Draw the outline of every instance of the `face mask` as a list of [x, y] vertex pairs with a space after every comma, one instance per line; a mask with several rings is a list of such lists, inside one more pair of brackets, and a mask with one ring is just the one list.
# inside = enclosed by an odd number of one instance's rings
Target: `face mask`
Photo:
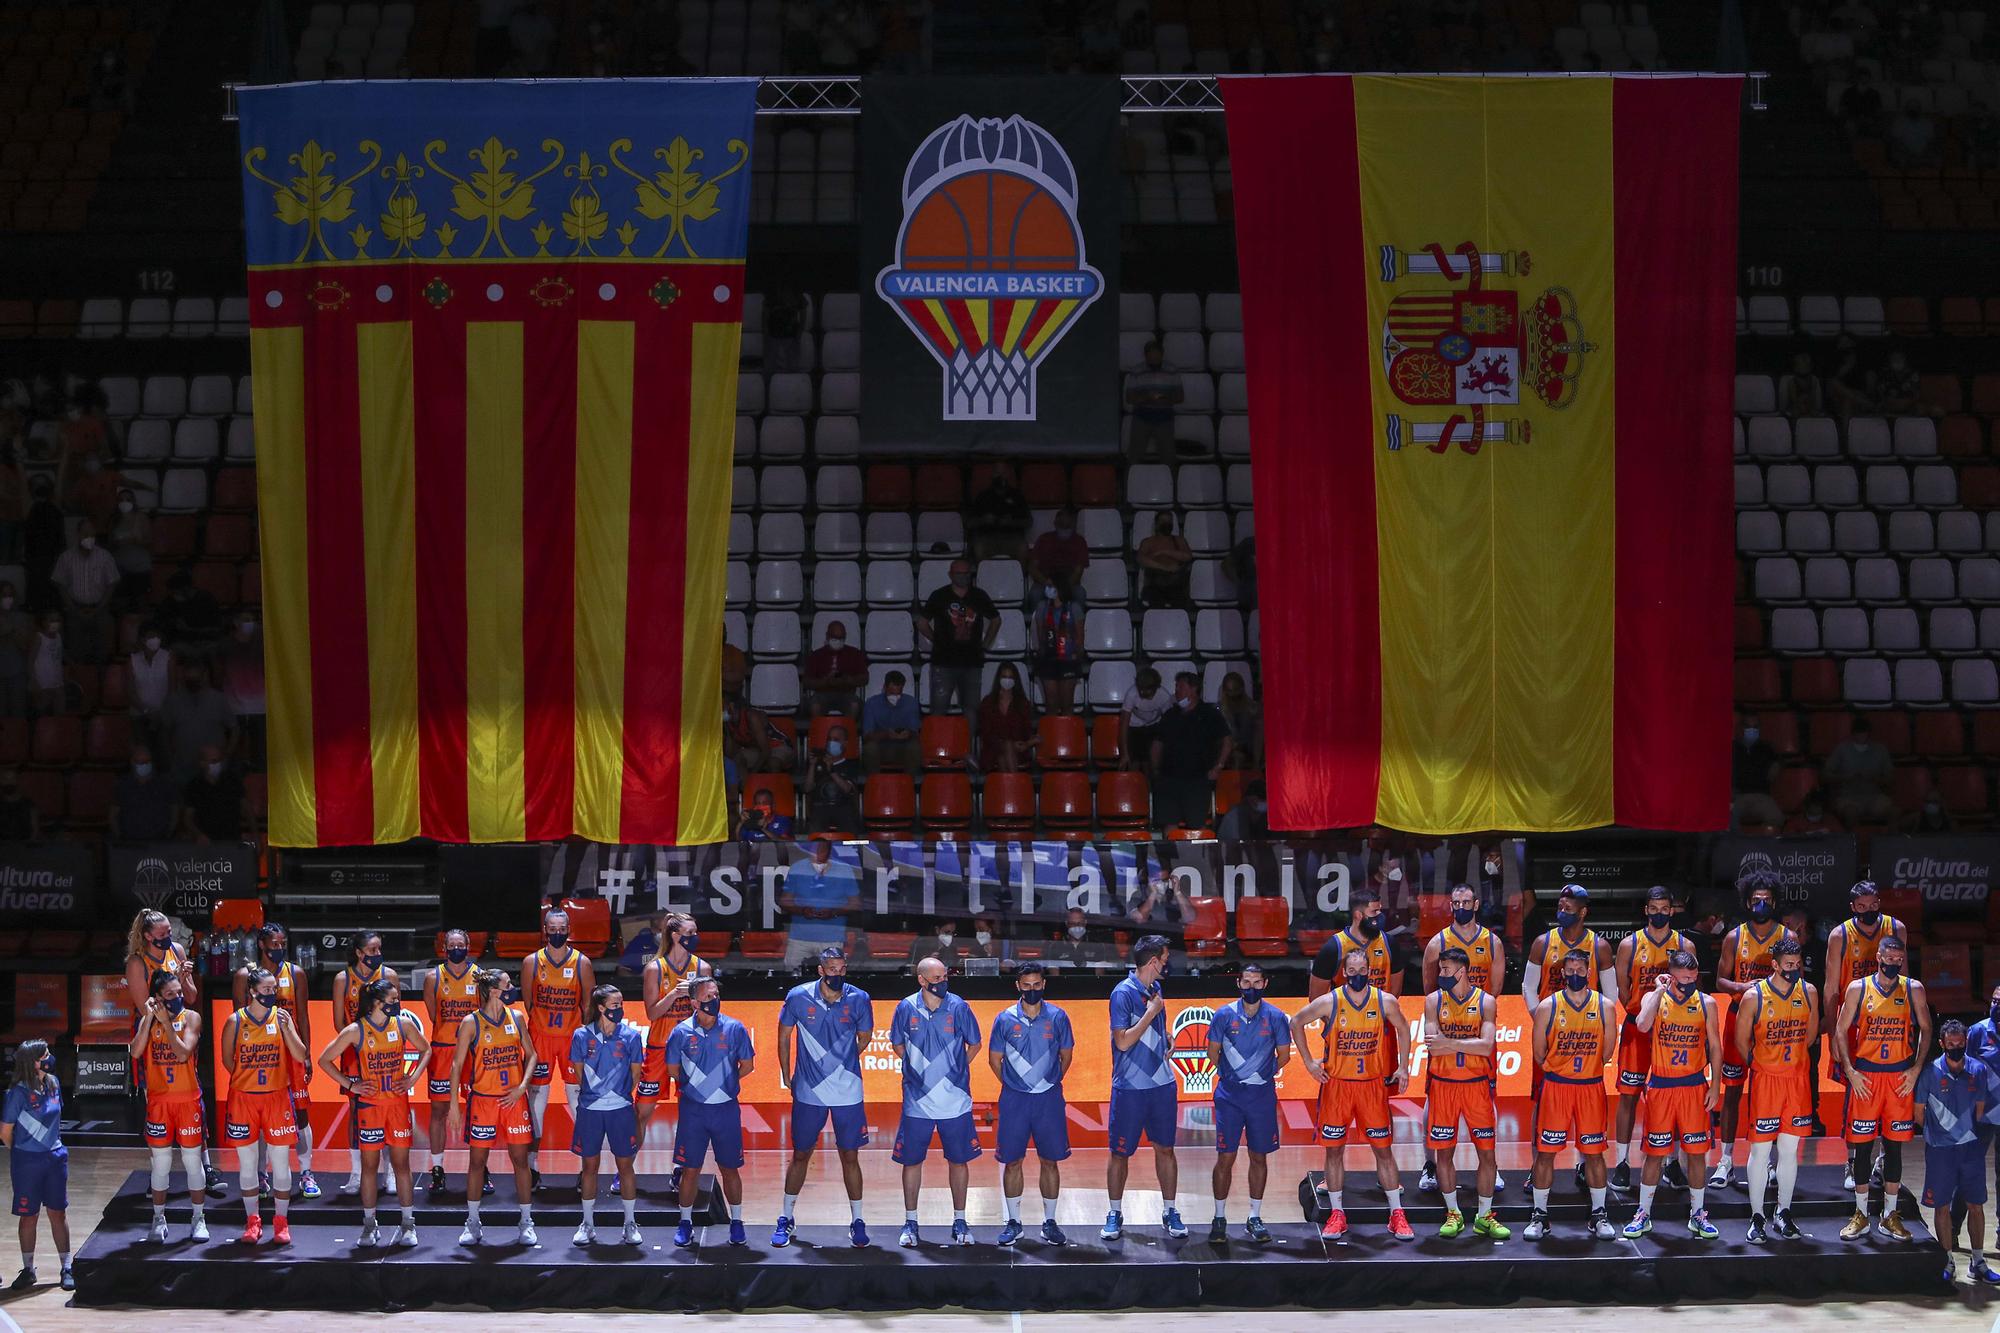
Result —
[[546, 936], [548, 947], [558, 949], [564, 947], [569, 937], [567, 932], [551, 932]]
[[[1085, 936], [1088, 927], [1081, 925], [1072, 925], [1066, 928], [1068, 936], [1074, 940], [1082, 940]], [[1995, 1008], [1996, 1015], [2000, 1015], [2000, 1008]]]
[[1684, 1000], [1691, 994], [1694, 988], [1692, 983], [1685, 985], [1677, 981], [1670, 981], [1670, 988], [1673, 994], [1677, 999]]
[[1863, 926], [1872, 928], [1879, 923], [1882, 915], [1879, 909], [1856, 913], [1856, 920]]
[[1742, 734], [1746, 744], [1755, 744], [1760, 738], [1760, 729], [1756, 727], [1749, 727], [1744, 729]]
[[944, 946], [949, 947], [953, 942], [956, 936], [951, 932], [939, 932], [937, 937], [940, 944]]
[[171, 938], [170, 934], [155, 936], [148, 936], [148, 943], [154, 950], [165, 950], [169, 945]]
[[1563, 978], [1565, 987], [1573, 993], [1580, 993], [1588, 988], [1589, 982], [1588, 976], [1565, 973]]
[[615, 1025], [619, 1024], [623, 1017], [623, 1005], [604, 1006], [601, 1011], [602, 1017]]
[[826, 974], [822, 973], [820, 979], [822, 987], [830, 991], [840, 991], [844, 986], [844, 974]]
[[268, 1010], [274, 1008], [276, 1003], [276, 993], [256, 992], [254, 998], [255, 1004]]
[[153, 765], [149, 762], [136, 763], [132, 766], [135, 776], [143, 779], [149, 777], [153, 771]]
[[990, 945], [992, 938], [991, 931], [977, 931], [975, 934], [975, 941], [982, 946]]
[[827, 646], [832, 649], [837, 650], [844, 648], [846, 642], [844, 636], [829, 636], [827, 640]]
[[1053, 600], [1057, 597], [1057, 590], [1053, 584], [1047, 584], [1044, 590], [1046, 599]]
[[1452, 914], [1454, 922], [1459, 925], [1469, 924], [1476, 918], [1476, 908], [1470, 907], [1453, 907]]
[[1004, 677], [999, 679], [997, 683], [1000, 690], [1004, 692], [1012, 692], [1016, 687], [1017, 682], [1012, 677]]
[[719, 996], [714, 996], [700, 1003], [699, 1007], [701, 1011], [711, 1016], [718, 1015], [722, 1006], [722, 1002]]
[[399, 1017], [402, 1010], [400, 999], [384, 1003], [384, 1011], [385, 1017], [392, 1019]]
[[1779, 976], [1788, 985], [1796, 984], [1802, 974], [1799, 969], [1780, 969]]
[[902, 696], [902, 692], [900, 688], [890, 688], [885, 691], [885, 697], [893, 702], [897, 700]]
[[1664, 930], [1671, 923], [1671, 914], [1659, 912], [1647, 913], [1647, 922], [1649, 927], [1655, 930]]
[[1579, 919], [1578, 914], [1572, 911], [1559, 911], [1556, 915], [1556, 924], [1559, 929], [1567, 930], [1575, 926]]
[[826, 747], [827, 755], [831, 758], [840, 758], [844, 753], [844, 743], [838, 740], [829, 740]]
[[1964, 1046], [1944, 1047], [1945, 1059], [1954, 1064], [1962, 1063], [1966, 1055], [1966, 1049]]
[[925, 984], [924, 989], [931, 995], [942, 998], [948, 994], [949, 980], [941, 980]]
[[1391, 882], [1400, 882], [1403, 877], [1402, 869], [1398, 866], [1392, 866], [1386, 871], [1385, 878]]
[[1763, 901], [1752, 903], [1749, 913], [1751, 921], [1760, 923], [1769, 921], [1774, 916], [1774, 908], [1771, 903]]
[[1262, 1000], [1265, 987], [1238, 987], [1240, 999], [1246, 1007], [1253, 1006]]
[[1879, 962], [1878, 967], [1880, 975], [1885, 979], [1893, 981], [1898, 978], [1902, 969], [1901, 964], [1894, 964], [1886, 962]]
[[1499, 861], [1495, 860], [1489, 860], [1484, 863], [1484, 873], [1490, 877], [1499, 875], [1501, 869], [1501, 865]]
[[522, 989], [518, 986], [509, 986], [502, 991], [503, 1004], [511, 1005], [519, 1003], [522, 997]]
[[1021, 1005], [1030, 1007], [1041, 1004], [1046, 992], [1046, 987], [1035, 987], [1018, 990], [1018, 994]]
[[1440, 974], [1440, 984], [1443, 990], [1457, 994], [1465, 984], [1466, 978], [1464, 974], [1452, 977], [1445, 977]]
[[689, 954], [693, 953], [699, 941], [699, 935], [683, 935], [675, 938], [675, 942], [681, 950]]
[[185, 1006], [184, 998], [177, 996], [163, 1001], [163, 1005], [167, 1013], [171, 1016], [177, 1016], [182, 1012]]
[[136, 507], [132, 501], [126, 500], [119, 503], [118, 508], [121, 513], [132, 513]]
[[38, 1064], [38, 1068], [45, 1074], [52, 1075], [56, 1072], [56, 1063], [52, 1054], [44, 1056]]
[[263, 952], [267, 958], [276, 961], [282, 961], [286, 954], [286, 946], [280, 945], [276, 946], [266, 946]]
[[1345, 975], [1345, 985], [1352, 991], [1357, 993], [1367, 990], [1368, 980], [1366, 973], [1350, 973]]
[[1357, 923], [1359, 932], [1364, 938], [1373, 939], [1381, 934], [1380, 918], [1363, 918]]
[[207, 775], [211, 778], [218, 778], [222, 775], [224, 766], [221, 762], [212, 762], [206, 765], [206, 769]]
[[86, 551], [94, 550], [97, 542], [93, 536], [85, 536], [80, 539], [79, 546]]
[[363, 954], [359, 961], [359, 970], [365, 974], [374, 972], [381, 966], [382, 954]]
[[161, 641], [157, 636], [150, 636], [144, 640], [145, 649], [150, 652], [155, 652], [159, 650]]
[[465, 948], [455, 948], [447, 950], [446, 955], [448, 962], [455, 966], [463, 964], [469, 955], [469, 950]]
[[1177, 700], [1177, 706], [1184, 710], [1191, 709], [1195, 704], [1196, 700], [1191, 697], [1184, 697]]

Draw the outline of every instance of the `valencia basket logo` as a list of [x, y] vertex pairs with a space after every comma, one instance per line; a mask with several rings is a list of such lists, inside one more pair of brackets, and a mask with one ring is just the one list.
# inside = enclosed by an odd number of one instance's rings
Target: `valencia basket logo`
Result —
[[1088, 265], [1077, 215], [1078, 184], [1070, 158], [1052, 134], [1017, 114], [1002, 120], [961, 116], [927, 135], [906, 166], [901, 197], [903, 212], [893, 263], [877, 274], [876, 289], [937, 361], [942, 371], [942, 415], [946, 421], [1031, 421], [1036, 418], [1036, 368], [1103, 289], [1101, 274]]
[[1216, 1013], [1210, 1006], [1183, 1008], [1174, 1018], [1171, 1032], [1170, 1061], [1185, 1091], [1192, 1096], [1211, 1096], [1217, 1069], [1209, 1057], [1209, 1027]]

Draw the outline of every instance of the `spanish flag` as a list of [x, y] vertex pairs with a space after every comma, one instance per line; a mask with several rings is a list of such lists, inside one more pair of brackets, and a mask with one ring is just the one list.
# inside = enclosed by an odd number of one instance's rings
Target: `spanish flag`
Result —
[[705, 843], [726, 835], [720, 745], [720, 648], [755, 81], [726, 80], [503, 84], [411, 83], [305, 85], [240, 91], [269, 717], [271, 841], [288, 847], [390, 843], [416, 837], [482, 842], [581, 836], [605, 842]]
[[1290, 830], [1380, 825], [1437, 835], [1488, 830], [1559, 831], [1613, 824], [1677, 831], [1725, 827], [1728, 808], [1733, 576], [1731, 398], [1740, 80], [1734, 77], [1432, 78], [1309, 76], [1224, 79], [1246, 346], [1273, 826]]

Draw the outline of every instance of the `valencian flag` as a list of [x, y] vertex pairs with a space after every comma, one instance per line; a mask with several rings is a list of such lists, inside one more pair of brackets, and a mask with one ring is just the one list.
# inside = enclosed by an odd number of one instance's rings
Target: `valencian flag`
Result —
[[1733, 582], [1731, 393], [1740, 80], [1734, 77], [1430, 78], [1315, 76], [1224, 79], [1246, 346], [1273, 827], [1293, 829], [1382, 825], [1430, 833], [1569, 830], [1612, 823], [1668, 830], [1722, 828], [1728, 815]]
[[582, 837], [609, 842], [700, 843], [725, 836], [719, 721], [721, 631], [755, 88], [753, 80], [495, 83], [354, 83], [242, 89], [239, 94], [260, 505], [273, 842], [293, 846]]

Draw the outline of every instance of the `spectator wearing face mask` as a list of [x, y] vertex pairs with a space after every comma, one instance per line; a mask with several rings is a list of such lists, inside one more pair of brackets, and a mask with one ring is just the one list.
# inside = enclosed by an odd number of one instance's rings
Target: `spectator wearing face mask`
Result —
[[1269, 837], [1268, 804], [1265, 784], [1261, 781], [1253, 781], [1246, 786], [1241, 799], [1222, 817], [1217, 826], [1217, 837], [1225, 841], [1241, 841]]
[[920, 766], [919, 732], [921, 727], [920, 711], [915, 699], [906, 692], [906, 677], [902, 671], [891, 671], [886, 674], [882, 691], [869, 698], [862, 707], [860, 723], [862, 738], [864, 768], [870, 774], [886, 769], [914, 771]]
[[1076, 688], [1086, 669], [1084, 645], [1085, 603], [1072, 592], [1067, 575], [1049, 575], [1031, 612], [1029, 630], [1035, 677], [1041, 684], [1046, 708], [1052, 714], [1074, 714]]
[[160, 710], [159, 723], [174, 780], [184, 784], [198, 775], [206, 761], [204, 752], [211, 747], [226, 755], [234, 743], [234, 718], [223, 695], [210, 684], [206, 670], [196, 663], [183, 666], [180, 688], [170, 694]]
[[1822, 785], [1831, 793], [1836, 814], [1850, 827], [1860, 823], [1887, 824], [1895, 814], [1888, 790], [1893, 777], [1894, 763], [1886, 748], [1872, 740], [1872, 725], [1864, 717], [1855, 719], [1848, 739], [1832, 748], [1822, 770]]
[[1841, 823], [1828, 810], [1824, 792], [1816, 787], [1803, 798], [1799, 811], [1785, 822], [1781, 832], [1789, 836], [1832, 834], [1843, 831]]
[[750, 796], [744, 807], [738, 831], [738, 841], [749, 843], [776, 841], [788, 841], [792, 838], [794, 825], [790, 811], [778, 809], [773, 791], [767, 786], [753, 784]]
[[979, 766], [985, 772], [1016, 772], [1028, 770], [1032, 763], [1036, 722], [1032, 705], [1025, 697], [1018, 669], [1010, 663], [1002, 666], [996, 674], [993, 691], [980, 703], [978, 711], [978, 744]]
[[13, 583], [0, 581], [0, 717], [19, 718], [28, 713], [30, 656], [36, 636], [34, 621], [21, 606]]
[[1165, 368], [1163, 349], [1158, 341], [1148, 341], [1143, 350], [1145, 369], [1128, 375], [1123, 399], [1131, 414], [1131, 455], [1134, 462], [1171, 461], [1175, 455], [1174, 419], [1176, 406], [1184, 400], [1185, 392], [1179, 376]]
[[1952, 817], [1945, 807], [1940, 793], [1934, 790], [1926, 794], [1919, 809], [1904, 816], [1900, 823], [1902, 830], [1911, 833], [1931, 833], [1952, 831], [1956, 828]]
[[997, 609], [986, 593], [974, 586], [974, 569], [968, 561], [959, 558], [951, 563], [948, 584], [931, 593], [914, 624], [919, 636], [932, 647], [929, 711], [934, 714], [947, 713], [955, 704], [966, 711], [975, 742], [978, 730], [977, 704], [981, 677], [987, 650], [1000, 628]]
[[911, 947], [907, 964], [913, 968], [924, 959], [934, 957], [953, 968], [970, 953], [970, 946], [961, 922], [954, 919], [939, 919], [930, 934], [917, 936]]
[[33, 801], [20, 787], [18, 770], [10, 767], [0, 770], [0, 842], [38, 842], [41, 836], [40, 811]]
[[1064, 925], [1044, 951], [1045, 960], [1067, 966], [1085, 967], [1099, 961], [1107, 960], [1109, 956], [1104, 946], [1090, 939], [1090, 930], [1087, 916], [1081, 908], [1069, 908], [1066, 913]]
[[226, 762], [222, 747], [211, 744], [201, 747], [198, 772], [185, 784], [182, 795], [184, 836], [201, 844], [218, 840], [233, 840], [242, 838], [249, 819], [243, 781], [233, 766]]
[[34, 710], [40, 715], [62, 714], [66, 707], [65, 649], [62, 616], [50, 610], [41, 617], [38, 633], [31, 649], [29, 663], [29, 682]]
[[122, 577], [118, 602], [127, 607], [143, 607], [149, 599], [153, 557], [151, 547], [152, 530], [149, 517], [138, 508], [134, 491], [127, 487], [117, 493], [117, 513], [109, 534], [110, 551]]
[[68, 650], [74, 661], [100, 663], [109, 655], [113, 630], [110, 602], [119, 587], [122, 577], [114, 557], [98, 546], [96, 525], [87, 519], [79, 524], [76, 543], [58, 558], [51, 573], [65, 616]]
[[972, 935], [964, 956], [974, 958], [989, 958], [1003, 960], [1007, 957], [1007, 945], [1000, 939], [995, 920], [991, 917], [976, 917], [973, 922]]
[[806, 692], [810, 714], [815, 717], [832, 714], [854, 717], [859, 709], [859, 691], [867, 685], [868, 659], [860, 649], [849, 646], [845, 623], [836, 619], [827, 625], [824, 644], [805, 656], [801, 682]]
[[149, 623], [141, 626], [139, 647], [128, 656], [130, 707], [136, 729], [149, 736], [157, 731], [160, 712], [172, 688], [174, 665], [172, 654], [165, 648], [159, 628]]
[[1147, 666], [1136, 673], [1133, 686], [1125, 695], [1120, 712], [1120, 767], [1124, 770], [1150, 771], [1152, 745], [1157, 726], [1174, 706], [1174, 695], [1163, 688], [1159, 671]]
[[1732, 819], [1736, 827], [1755, 826], [1776, 827], [1784, 822], [1783, 812], [1770, 794], [1780, 768], [1775, 748], [1762, 738], [1757, 718], [1744, 712], [1738, 716], [1738, 733], [1732, 748]]
[[264, 671], [264, 649], [257, 619], [247, 611], [235, 617], [230, 638], [222, 650], [220, 661], [223, 696], [236, 720], [243, 743], [243, 753], [253, 766], [261, 767], [264, 750], [266, 703]]
[[1132, 924], [1152, 923], [1157, 924], [1185, 923], [1192, 920], [1194, 914], [1190, 896], [1183, 882], [1164, 870], [1158, 870], [1142, 885], [1136, 886], [1127, 903], [1127, 913]]
[[109, 830], [113, 838], [140, 841], [159, 841], [172, 837], [180, 820], [176, 794], [171, 783], [157, 772], [150, 748], [140, 745], [133, 748], [129, 770], [117, 780], [109, 813]]
[[1159, 724], [1151, 744], [1152, 796], [1154, 818], [1163, 832], [1176, 827], [1192, 829], [1206, 828], [1212, 808], [1215, 784], [1234, 747], [1228, 727], [1218, 710], [1200, 699], [1199, 678], [1192, 672], [1181, 672], [1176, 675], [1174, 707]]
[[1056, 511], [1053, 529], [1038, 537], [1031, 550], [1028, 569], [1031, 581], [1045, 581], [1053, 576], [1065, 576], [1074, 584], [1079, 582], [1090, 560], [1088, 543], [1077, 530], [1077, 514], [1073, 508], [1065, 507]]
[[1194, 554], [1186, 538], [1176, 532], [1172, 513], [1160, 512], [1154, 519], [1153, 532], [1138, 547], [1138, 562], [1142, 571], [1141, 603], [1148, 608], [1187, 608], [1191, 606], [1190, 592], [1191, 570]]
[[851, 752], [846, 728], [836, 725], [828, 731], [824, 752], [813, 754], [808, 765], [807, 783], [810, 794], [810, 820], [815, 832], [857, 832], [862, 826], [859, 799], [866, 778], [861, 763]]

